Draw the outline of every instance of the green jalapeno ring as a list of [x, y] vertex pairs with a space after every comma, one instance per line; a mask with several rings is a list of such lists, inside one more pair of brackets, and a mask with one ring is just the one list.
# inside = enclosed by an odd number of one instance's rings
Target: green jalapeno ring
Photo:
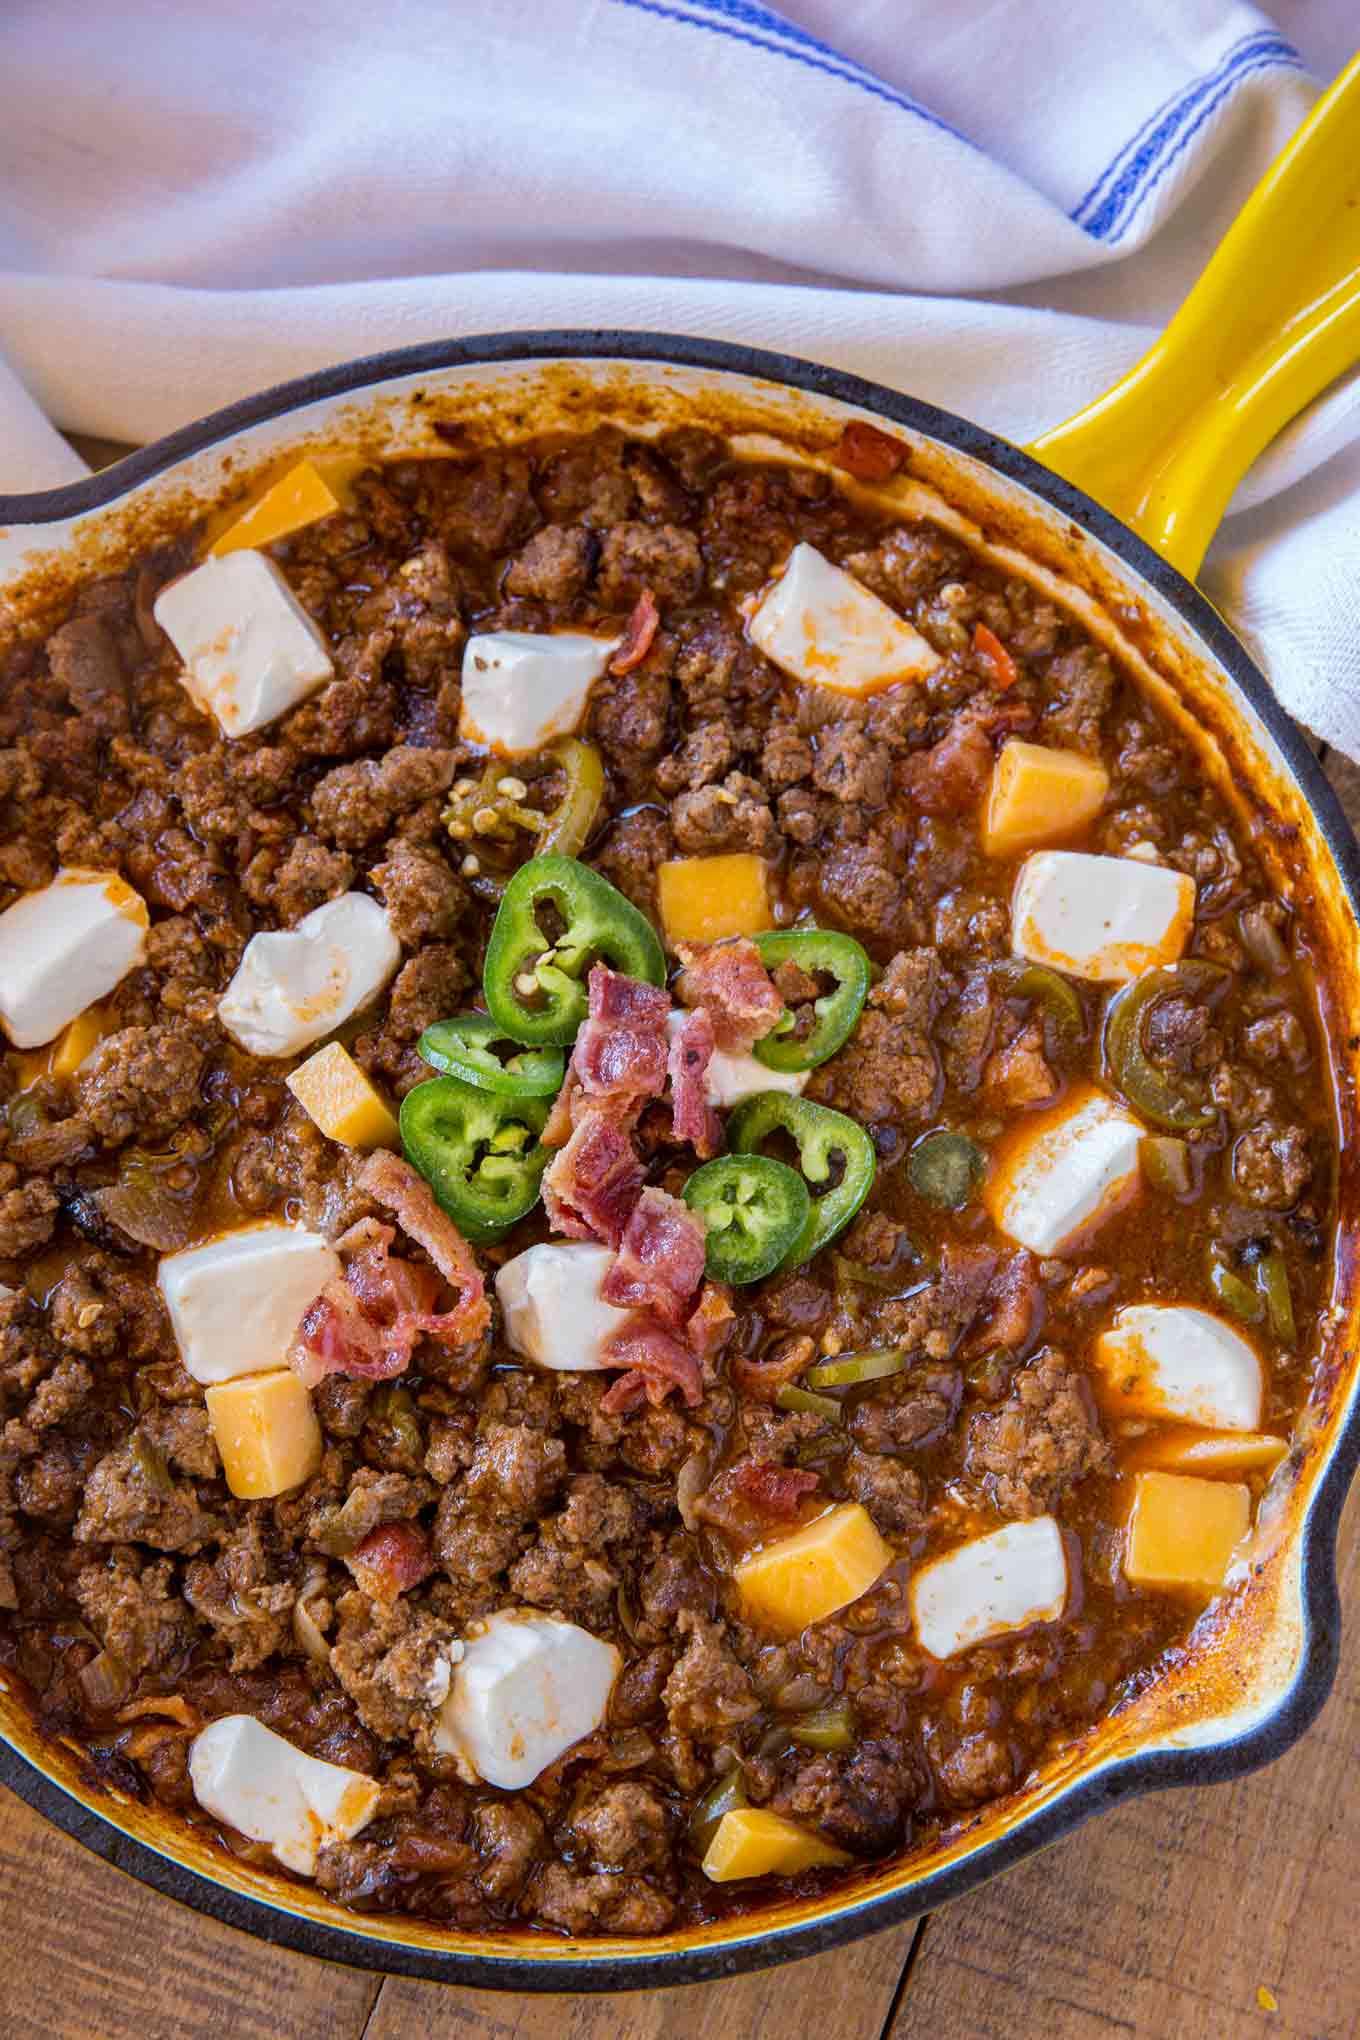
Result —
[[948, 1129], [938, 1129], [922, 1136], [909, 1152], [906, 1168], [908, 1179], [916, 1193], [941, 1209], [960, 1210], [967, 1205], [985, 1174], [987, 1161], [981, 1149], [965, 1135]]
[[706, 1230], [706, 1272], [711, 1279], [732, 1284], [752, 1283], [774, 1271], [805, 1229], [812, 1201], [805, 1180], [785, 1164], [759, 1154], [730, 1154], [704, 1164], [686, 1182], [682, 1194], [687, 1205], [703, 1220]]
[[418, 1053], [432, 1068], [494, 1094], [514, 1098], [555, 1096], [565, 1077], [565, 1057], [561, 1049], [549, 1048], [516, 1052], [503, 1062], [492, 1051], [492, 1043], [507, 1041], [504, 1031], [488, 1014], [469, 1012], [438, 1022], [423, 1032], [417, 1044]]
[[[802, 1264], [843, 1230], [868, 1197], [876, 1176], [877, 1158], [872, 1140], [863, 1128], [843, 1114], [788, 1092], [757, 1093], [741, 1101], [727, 1120], [728, 1149], [735, 1154], [760, 1152], [761, 1144], [775, 1132], [785, 1132], [797, 1147], [802, 1174], [810, 1186], [829, 1185], [813, 1198], [803, 1231], [779, 1265], [785, 1272]], [[839, 1182], [830, 1184], [835, 1157], [839, 1156], [843, 1167]]]
[[543, 1171], [554, 1152], [538, 1140], [551, 1108], [547, 1098], [510, 1098], [464, 1083], [456, 1076], [441, 1076], [415, 1087], [403, 1100], [398, 1117], [405, 1156], [430, 1185], [439, 1204], [472, 1245], [493, 1245], [538, 1202]]
[[1084, 1036], [1086, 1029], [1085, 1011], [1080, 995], [1074, 986], [1057, 972], [1044, 965], [1008, 960], [995, 965], [993, 974], [1006, 996], [1040, 1006], [1051, 1021], [1060, 1040], [1076, 1042]]
[[1204, 1129], [1215, 1125], [1219, 1115], [1213, 1104], [1200, 1104], [1174, 1087], [1147, 1055], [1142, 1044], [1142, 1026], [1152, 1007], [1166, 997], [1217, 998], [1226, 989], [1232, 974], [1225, 966], [1197, 957], [1144, 972], [1114, 995], [1105, 1014], [1102, 1047], [1105, 1069], [1114, 1086], [1147, 1121], [1176, 1133]]
[[[553, 853], [528, 861], [505, 886], [486, 952], [482, 986], [490, 1015], [508, 1038], [533, 1047], [570, 1045], [588, 1012], [585, 978], [593, 962], [602, 961], [619, 972], [661, 987], [665, 982], [665, 958], [656, 932], [638, 909], [598, 873], [573, 858]], [[555, 943], [545, 936], [536, 916], [539, 906], [550, 903], [567, 924]]]
[[872, 981], [872, 964], [862, 945], [844, 933], [810, 927], [760, 933], [753, 938], [761, 959], [768, 967], [791, 961], [812, 975], [825, 974], [837, 980], [834, 989], [813, 1001], [814, 1026], [802, 1040], [789, 1034], [790, 1015], [770, 1034], [755, 1044], [753, 1053], [765, 1066], [785, 1074], [810, 1069], [829, 1059], [846, 1043], [858, 1021]]

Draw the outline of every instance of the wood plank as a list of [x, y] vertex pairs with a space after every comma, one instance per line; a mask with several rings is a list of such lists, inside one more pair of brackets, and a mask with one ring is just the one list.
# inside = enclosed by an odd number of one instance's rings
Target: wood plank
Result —
[[436, 2031], [459, 2035], [461, 2040], [750, 2040], [807, 2040], [810, 2026], [839, 2040], [878, 2040], [888, 2018], [917, 1929], [909, 1924], [851, 1948], [730, 1982], [613, 1996], [518, 1998], [390, 1978], [385, 1985], [363, 2040], [425, 2040]]
[[5, 1978], [0, 2029], [6, 2040], [104, 2040], [132, 2034], [143, 2040], [290, 2040], [360, 2040], [379, 1991], [381, 1979], [280, 1950], [203, 1917], [133, 1881], [51, 1826], [10, 1793], [0, 1790], [0, 1973]]

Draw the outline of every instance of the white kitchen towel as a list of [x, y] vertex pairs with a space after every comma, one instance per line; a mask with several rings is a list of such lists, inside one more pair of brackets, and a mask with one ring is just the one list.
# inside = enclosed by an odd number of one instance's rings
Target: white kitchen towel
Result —
[[[784, 0], [504, 0], [291, 0], [287, 9], [229, 0], [198, 10], [175, 0], [14, 0], [0, 11], [0, 354], [0, 489], [35, 487], [70, 475], [73, 460], [43, 422], [114, 438], [151, 438], [233, 398], [323, 363], [411, 341], [518, 326], [640, 326], [758, 343], [852, 369], [970, 415], [1018, 440], [1065, 415], [1124, 369], [1179, 300], [1219, 233], [1347, 52], [1354, 0], [1279, 0], [1275, 17], [1227, 0]], [[1251, 643], [1288, 706], [1322, 735], [1360, 753], [1360, 379], [1328, 395], [1257, 464], [1205, 569], [1205, 584]]]

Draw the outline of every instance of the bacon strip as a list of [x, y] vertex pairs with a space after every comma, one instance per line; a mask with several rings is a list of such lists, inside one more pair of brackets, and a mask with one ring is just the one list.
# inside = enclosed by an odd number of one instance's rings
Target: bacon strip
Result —
[[751, 939], [742, 937], [682, 952], [685, 964], [675, 987], [682, 1003], [691, 1008], [705, 1008], [711, 1017], [717, 1048], [733, 1053], [744, 1053], [771, 1031], [784, 1014], [784, 1000], [766, 970]]
[[702, 1399], [702, 1374], [699, 1359], [681, 1339], [644, 1313], [636, 1312], [605, 1343], [600, 1356], [604, 1367], [625, 1370], [604, 1396], [600, 1406], [607, 1412], [617, 1414], [636, 1408], [644, 1399], [653, 1406], [660, 1405], [672, 1388], [678, 1388], [686, 1405], [694, 1408]]
[[659, 623], [659, 614], [653, 593], [649, 588], [644, 588], [629, 618], [620, 647], [610, 662], [609, 672], [620, 677], [635, 669], [646, 657], [654, 640]]
[[661, 1095], [666, 1081], [668, 1061], [667, 1020], [671, 1004], [664, 990], [615, 972], [598, 962], [589, 974], [589, 1015], [577, 1034], [570, 1069], [592, 1109], [599, 1103], [623, 1123], [631, 1123], [647, 1099]]
[[590, 1112], [583, 1118], [545, 1171], [542, 1186], [543, 1202], [551, 1227], [572, 1238], [597, 1238], [617, 1246], [642, 1186], [645, 1172], [626, 1132], [604, 1112]]
[[704, 1272], [707, 1233], [701, 1220], [680, 1200], [655, 1187], [644, 1188], [628, 1219], [615, 1260], [600, 1288], [602, 1300], [621, 1309], [645, 1309], [670, 1328], [679, 1328], [688, 1319]]
[[861, 481], [872, 483], [885, 481], [905, 467], [911, 453], [906, 444], [865, 421], [850, 421], [843, 429], [840, 440], [832, 456], [833, 464]]
[[672, 1091], [672, 1115], [674, 1139], [692, 1144], [702, 1160], [719, 1153], [723, 1137], [722, 1122], [707, 1098], [706, 1073], [716, 1045], [713, 1022], [706, 1008], [700, 1007], [688, 1012], [670, 1040], [669, 1073]]
[[428, 1184], [410, 1164], [387, 1150], [375, 1150], [359, 1176], [359, 1187], [393, 1212], [401, 1228], [424, 1249], [444, 1279], [459, 1293], [458, 1303], [424, 1328], [454, 1344], [465, 1345], [482, 1335], [491, 1319], [482, 1276], [471, 1248], [448, 1216], [439, 1207]]

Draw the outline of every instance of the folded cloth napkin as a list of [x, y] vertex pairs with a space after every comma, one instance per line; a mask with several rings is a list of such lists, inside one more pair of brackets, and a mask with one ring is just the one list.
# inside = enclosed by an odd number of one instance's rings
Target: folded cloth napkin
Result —
[[[201, 11], [172, 0], [38, 0], [0, 10], [0, 355], [0, 490], [38, 487], [70, 476], [76, 463], [49, 425], [121, 439], [149, 439], [239, 395], [318, 365], [401, 343], [517, 326], [635, 326], [748, 341], [842, 366], [963, 412], [1018, 440], [1061, 418], [1123, 371], [1170, 313], [1235, 210], [1315, 98], [1317, 82], [1346, 56], [1354, 0], [1279, 0], [1276, 19], [1233, 0], [804, 0], [457, 0], [294, 0], [286, 10], [227, 0]], [[1330, 741], [1360, 754], [1360, 377], [1328, 393], [1247, 477], [1203, 580], [1255, 651], [1289, 708]]]

